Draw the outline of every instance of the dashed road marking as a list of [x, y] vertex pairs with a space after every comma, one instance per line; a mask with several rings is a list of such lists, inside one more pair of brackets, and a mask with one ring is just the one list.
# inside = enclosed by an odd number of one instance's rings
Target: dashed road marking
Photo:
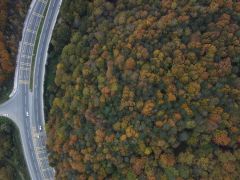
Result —
[[41, 14], [34, 12], [33, 11], [33, 15], [34, 15], [38, 17], [42, 18], [45, 17]]
[[20, 67], [20, 70], [23, 71], [30, 71], [32, 69], [28, 68], [24, 68]]
[[38, 1], [44, 3], [42, 4], [47, 4], [47, 1], [41, 0]]
[[27, 67], [31, 66], [31, 63], [21, 62], [20, 61], [20, 66], [27, 66]]
[[26, 31], [31, 33], [36, 34], [38, 32], [33, 30], [32, 30], [28, 28], [27, 27]]
[[27, 80], [19, 80], [19, 83], [22, 84], [29, 84], [29, 81]]
[[25, 42], [23, 42], [23, 45], [32, 46], [33, 48], [34, 44], [33, 43]]
[[21, 57], [25, 58], [30, 59], [33, 57], [29, 55], [22, 54]]

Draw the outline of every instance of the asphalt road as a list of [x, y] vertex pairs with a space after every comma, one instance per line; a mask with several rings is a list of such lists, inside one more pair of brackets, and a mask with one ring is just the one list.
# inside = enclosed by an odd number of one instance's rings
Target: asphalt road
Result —
[[[24, 24], [24, 28], [18, 54], [14, 82], [14, 88], [10, 98], [8, 101], [0, 105], [0, 115], [7, 116], [15, 122], [19, 129], [25, 158], [31, 178], [32, 180], [54, 179], [55, 170], [48, 165], [48, 156], [45, 145], [46, 133], [44, 128], [45, 124], [43, 106], [43, 87], [46, 61], [48, 48], [52, 33], [57, 17], [62, 0], [33, 0]], [[36, 41], [37, 33], [41, 20], [45, 18], [45, 20], [43, 25], [35, 60], [33, 84], [33, 92], [30, 91], [30, 81], [32, 60], [34, 45]], [[46, 17], [43, 16], [44, 12], [47, 7], [47, 2], [50, 1]]]

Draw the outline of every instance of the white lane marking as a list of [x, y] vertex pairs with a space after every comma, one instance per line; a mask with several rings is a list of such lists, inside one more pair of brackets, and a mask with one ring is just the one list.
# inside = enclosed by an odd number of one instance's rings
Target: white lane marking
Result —
[[40, 24], [40, 19], [36, 19], [34, 22], [34, 28], [38, 29]]
[[26, 49], [26, 53], [24, 54], [30, 54], [31, 55], [33, 51], [34, 43], [29, 43], [32, 45], [26, 46], [27, 48]]
[[23, 71], [30, 71], [30, 68], [24, 68], [20, 67], [20, 70]]
[[[32, 37], [31, 35], [30, 41], [34, 43], [35, 43], [35, 40], [37, 35], [35, 34], [34, 33]], [[37, 32], [37, 31], [36, 30], [36, 32]]]
[[26, 31], [31, 33], [36, 34], [38, 32], [36, 31], [35, 31], [29, 28], [27, 28]]
[[44, 12], [44, 10], [46, 6], [46, 4], [42, 3], [38, 3], [40, 4], [39, 7], [40, 5], [39, 9], [37, 9], [40, 14], [43, 14]]
[[32, 65], [30, 64], [32, 63], [20, 62], [20, 66], [28, 66], [28, 67]]
[[[31, 25], [32, 23], [32, 16], [30, 16], [29, 19], [28, 24]], [[27, 24], [27, 26], [28, 26], [28, 25]]]
[[[25, 40], [25, 44], [23, 41], [22, 43], [20, 57], [23, 58], [30, 59], [32, 58], [28, 56], [31, 56], [33, 47], [32, 45], [31, 47], [31, 43], [27, 44]], [[21, 63], [21, 58], [20, 61]]]
[[[52, 175], [50, 174], [55, 172], [51, 170], [53, 169], [47, 169], [46, 175], [49, 175], [49, 174]], [[36, 161], [33, 162], [36, 163]], [[49, 176], [47, 177], [51, 178]], [[45, 2], [45, 1], [44, 0], [44, 2]], [[35, 164], [34, 163], [34, 165], [35, 165]]]
[[38, 0], [38, 1], [44, 3], [42, 4], [47, 4], [47, 1], [42, 0]]
[[44, 16], [43, 15], [36, 12], [31, 13], [35, 16], [40, 17], [38, 18], [43, 18]]
[[20, 78], [19, 83], [20, 84], [29, 84], [29, 81], [27, 80], [21, 80]]
[[22, 54], [21, 57], [29, 59], [33, 58], [32, 57], [31, 55]]
[[34, 44], [27, 42], [23, 42], [23, 45], [30, 46], [34, 46]]

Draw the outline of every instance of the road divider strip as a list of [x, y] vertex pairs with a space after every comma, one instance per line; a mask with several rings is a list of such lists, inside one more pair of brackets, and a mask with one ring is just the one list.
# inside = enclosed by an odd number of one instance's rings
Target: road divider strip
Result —
[[33, 89], [33, 86], [34, 72], [36, 57], [37, 52], [39, 44], [40, 37], [42, 32], [43, 26], [45, 19], [48, 9], [50, 1], [46, 1], [46, 6], [44, 10], [43, 17], [40, 21], [40, 22], [37, 32], [35, 41], [34, 46], [32, 60], [32, 62], [30, 76], [30, 91], [34, 90]]

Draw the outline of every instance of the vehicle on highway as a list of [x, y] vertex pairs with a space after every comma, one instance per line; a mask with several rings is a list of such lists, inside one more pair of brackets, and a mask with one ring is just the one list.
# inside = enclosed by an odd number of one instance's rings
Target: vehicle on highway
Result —
[[42, 126], [39, 126], [39, 130], [41, 131], [42, 130]]
[[28, 117], [29, 116], [29, 112], [26, 112], [26, 116]]

